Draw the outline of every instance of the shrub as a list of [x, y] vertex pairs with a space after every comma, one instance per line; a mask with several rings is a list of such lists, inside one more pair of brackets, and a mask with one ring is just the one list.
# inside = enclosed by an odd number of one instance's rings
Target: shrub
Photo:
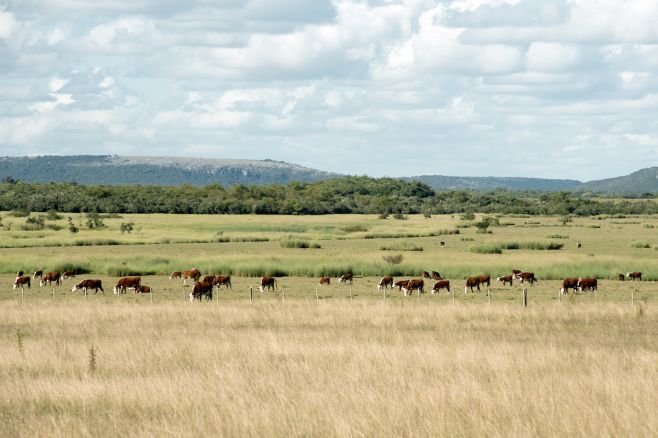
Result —
[[380, 250], [387, 251], [422, 251], [424, 250], [422, 246], [415, 245], [407, 242], [402, 243], [397, 245], [383, 246], [380, 247]]
[[569, 239], [569, 237], [568, 235], [554, 234], [550, 234], [552, 235], [548, 235], [547, 238], [560, 239]]
[[407, 216], [401, 213], [395, 213], [393, 216], [394, 219], [401, 220], [407, 220], [408, 218]]
[[15, 210], [9, 213], [10, 216], [19, 217], [27, 217], [30, 215], [30, 211], [26, 209], [18, 209], [20, 210]]
[[562, 249], [564, 245], [559, 243], [553, 242], [544, 243], [542, 242], [531, 241], [527, 242], [510, 242], [498, 244], [502, 249], [511, 250], [558, 250]]
[[403, 261], [404, 257], [402, 254], [397, 254], [393, 255], [386, 255], [381, 258], [387, 263], [390, 264], [399, 264]]
[[472, 212], [466, 212], [460, 215], [460, 219], [464, 221], [471, 221], [475, 219], [475, 214]]
[[651, 246], [648, 242], [637, 240], [639, 241], [634, 241], [631, 243], [631, 247], [638, 248], [651, 248]]
[[340, 231], [347, 233], [358, 232], [364, 232], [368, 231], [368, 227], [365, 226], [361, 224], [356, 224], [354, 225], [348, 225], [340, 228]]
[[280, 242], [281, 247], [286, 248], [298, 248], [305, 249], [309, 248], [320, 249], [321, 245], [317, 243], [309, 243], [308, 241], [296, 240], [285, 240]]
[[484, 254], [502, 254], [502, 250], [499, 246], [491, 245], [482, 245], [480, 246], [473, 246], [469, 248], [470, 252]]
[[120, 230], [122, 234], [126, 232], [129, 234], [133, 231], [134, 227], [134, 223], [132, 222], [122, 222], [120, 226]]
[[54, 210], [48, 210], [46, 218], [51, 221], [59, 220], [63, 218], [63, 216], [59, 214]]

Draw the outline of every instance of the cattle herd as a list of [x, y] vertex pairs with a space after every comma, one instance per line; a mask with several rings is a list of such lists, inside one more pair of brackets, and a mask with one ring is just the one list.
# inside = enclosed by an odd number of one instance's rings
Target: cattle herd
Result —
[[[213, 299], [213, 290], [225, 286], [227, 290], [232, 288], [231, 275], [208, 275], [203, 277], [199, 269], [194, 268], [189, 270], [172, 272], [168, 279], [180, 279], [184, 286], [188, 280], [192, 280], [194, 284], [189, 296], [190, 301], [200, 300], [205, 297], [207, 301]], [[395, 281], [393, 277], [388, 275], [381, 278], [377, 286], [378, 290], [383, 290], [396, 288], [406, 296], [410, 295], [415, 291], [423, 294], [425, 285], [424, 279], [431, 279], [435, 281], [431, 290], [432, 294], [438, 293], [444, 288], [447, 293], [451, 292], [450, 281], [443, 278], [438, 271], [422, 271], [421, 278]], [[40, 270], [31, 275], [24, 275], [24, 271], [19, 271], [13, 285], [13, 289], [31, 287], [31, 281], [38, 279], [40, 288], [46, 285], [53, 286], [61, 286], [61, 281], [70, 278], [76, 278], [76, 272], [44, 272]], [[571, 288], [572, 293], [597, 290], [597, 278], [571, 277], [563, 280], [560, 292], [566, 295]], [[114, 294], [122, 294], [130, 290], [134, 293], [148, 294], [153, 292], [152, 287], [141, 284], [141, 276], [130, 276], [119, 279], [113, 290]], [[526, 272], [519, 270], [512, 270], [511, 275], [498, 276], [496, 280], [504, 286], [512, 286], [515, 280], [532, 285], [538, 280], [533, 272]], [[465, 278], [464, 293], [479, 291], [481, 285], [491, 286], [491, 278], [489, 274], [482, 274]], [[72, 292], [80, 290], [86, 294], [93, 289], [95, 294], [99, 290], [104, 294], [101, 280], [95, 279], [85, 279], [73, 286]], [[277, 279], [271, 276], [264, 276], [260, 278], [259, 292], [263, 293], [277, 288]], [[625, 275], [620, 273], [616, 277], [619, 281], [623, 281], [627, 278], [633, 280], [642, 280], [642, 272], [629, 272]], [[352, 273], [345, 273], [339, 279], [340, 284], [353, 283], [354, 277]], [[319, 286], [330, 285], [332, 279], [326, 275], [319, 278]]]

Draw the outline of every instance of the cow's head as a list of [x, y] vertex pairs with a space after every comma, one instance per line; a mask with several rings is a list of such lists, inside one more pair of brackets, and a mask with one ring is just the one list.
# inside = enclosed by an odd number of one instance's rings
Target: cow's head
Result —
[[40, 283], [39, 284], [40, 288], [41, 287], [45, 286], [46, 283], [45, 280], [41, 279]]
[[71, 292], [74, 292], [79, 289], [78, 285], [74, 285], [72, 289], [71, 288]]

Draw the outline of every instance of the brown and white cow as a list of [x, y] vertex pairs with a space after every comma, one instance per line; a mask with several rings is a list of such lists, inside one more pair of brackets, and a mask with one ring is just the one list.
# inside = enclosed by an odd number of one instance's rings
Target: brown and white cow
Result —
[[262, 276], [260, 282], [259, 290], [262, 294], [267, 289], [275, 290], [277, 286], [277, 283], [275, 278], [271, 276]]
[[172, 279], [181, 279], [182, 277], [182, 272], [178, 271], [175, 271], [171, 273], [169, 277], [170, 281]]
[[137, 288], [133, 288], [133, 293], [140, 293], [145, 294], [152, 293], [153, 289], [152, 287], [145, 285], [141, 285]]
[[522, 284], [527, 281], [528, 282], [532, 285], [537, 281], [533, 272], [522, 272], [515, 277], [518, 278]]
[[431, 278], [430, 273], [426, 271], [422, 271], [421, 274], [422, 278]]
[[201, 276], [201, 272], [196, 268], [194, 268], [190, 270], [186, 270], [182, 271], [181, 277], [184, 285], [185, 284], [187, 279], [192, 279], [193, 281], [198, 282]]
[[394, 280], [392, 276], [385, 276], [380, 279], [380, 281], [378, 285], [378, 290], [381, 290], [386, 289], [389, 287], [393, 288]]
[[58, 287], [61, 283], [61, 274], [58, 272], [50, 272], [43, 275], [39, 284], [41, 288], [42, 287], [46, 285], [46, 282], [50, 287], [51, 286], [53, 281]]
[[222, 285], [225, 285], [227, 289], [232, 289], [231, 279], [231, 275], [216, 275], [212, 281], [213, 285], [220, 289]]
[[431, 278], [434, 280], [442, 280], [443, 278], [440, 273], [436, 271], [432, 271], [431, 274]]
[[330, 277], [322, 276], [319, 280], [319, 284], [320, 286], [325, 285], [330, 285]]
[[116, 285], [113, 289], [114, 294], [122, 293], [126, 293], [127, 289], [132, 288], [130, 289], [135, 289], [140, 287], [141, 283], [141, 277], [124, 277], [119, 280]]
[[434, 285], [432, 289], [432, 294], [439, 293], [441, 289], [446, 289], [448, 294], [449, 292], [450, 294], [450, 284], [449, 280], [438, 280]]
[[637, 280], [641, 280], [642, 278], [642, 273], [640, 272], [629, 272], [628, 271], [627, 276], [634, 281]]
[[41, 278], [43, 275], [43, 270], [39, 270], [34, 272], [33, 277], [34, 280]]
[[518, 279], [519, 274], [523, 273], [522, 272], [522, 271], [517, 269], [513, 269], [512, 272], [512, 277], [516, 279]]
[[490, 286], [490, 283], [491, 279], [489, 274], [483, 274], [479, 276], [480, 280], [480, 284], [484, 285], [486, 283], [487, 286]]
[[17, 276], [13, 285], [13, 289], [16, 289], [20, 287], [22, 290], [26, 285], [29, 289], [31, 286], [31, 277], [28, 275], [19, 275], [21, 276]]
[[409, 280], [406, 286], [402, 288], [402, 292], [403, 291], [405, 295], [411, 295], [415, 289], [419, 291], [419, 293], [423, 293], [424, 285], [424, 280], [422, 279], [412, 279], [410, 280]]
[[562, 288], [561, 286], [560, 292], [563, 294], [567, 294], [570, 288], [575, 293], [578, 287], [578, 278], [565, 278], [563, 281]]
[[96, 294], [99, 289], [104, 293], [101, 280], [93, 279], [88, 279], [82, 281], [76, 285], [74, 285], [71, 291], [74, 292], [77, 290], [82, 290], [86, 294], [88, 289], [94, 289]]
[[625, 275], [622, 273], [618, 273], [616, 277], [618, 281], [625, 281]]
[[201, 280], [199, 280], [203, 282], [212, 283], [214, 281], [215, 277], [215, 275], [207, 275]]
[[65, 271], [62, 275], [62, 280], [65, 280], [69, 278], [76, 278], [76, 273], [73, 271]]
[[350, 284], [354, 283], [353, 282], [353, 274], [349, 273], [344, 273], [339, 279], [339, 283], [346, 283], [349, 281]]
[[473, 287], [477, 288], [477, 291], [480, 292], [480, 276], [474, 276], [472, 277], [468, 277], [466, 280], [465, 284], [464, 293], [467, 293], [469, 288], [470, 288], [471, 293], [473, 293]]
[[582, 278], [582, 277], [578, 279], [577, 286], [578, 290], [583, 291], [588, 290], [593, 291], [597, 290], [597, 279], [595, 278]]
[[394, 287], [398, 287], [400, 292], [402, 289], [406, 289], [407, 286], [410, 280], [401, 280], [394, 283]]
[[197, 281], [194, 285], [192, 292], [191, 291], [189, 295], [190, 303], [197, 299], [200, 301], [204, 295], [206, 298], [206, 300], [212, 300], [213, 283], [210, 283]]
[[511, 287], [513, 284], [513, 279], [514, 279], [513, 275], [509, 275], [505, 276], [497, 277], [497, 281], [503, 284], [503, 286], [505, 286], [508, 282]]

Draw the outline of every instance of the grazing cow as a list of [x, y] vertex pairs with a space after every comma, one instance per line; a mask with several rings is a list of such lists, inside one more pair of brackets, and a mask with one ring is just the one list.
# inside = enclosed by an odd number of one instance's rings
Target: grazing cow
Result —
[[43, 275], [43, 270], [39, 270], [34, 272], [33, 277], [34, 280], [41, 278]]
[[517, 269], [513, 269], [512, 272], [512, 277], [516, 279], [520, 279], [519, 278], [518, 276], [522, 273], [522, 271]]
[[447, 293], [450, 293], [450, 284], [449, 280], [438, 280], [434, 285], [432, 289], [432, 294], [439, 293], [441, 289], [445, 288], [447, 291]]
[[194, 269], [183, 271], [181, 277], [184, 285], [185, 284], [187, 279], [192, 279], [193, 281], [198, 282], [201, 276], [201, 272], [196, 268], [192, 268]]
[[330, 277], [321, 276], [319, 280], [319, 285], [330, 285]]
[[201, 279], [200, 281], [208, 283], [212, 283], [214, 281], [215, 277], [215, 275], [208, 275], [204, 277], [202, 281]]
[[430, 273], [426, 271], [422, 271], [421, 275], [423, 279], [424, 278], [431, 278]]
[[518, 278], [522, 284], [526, 281], [530, 283], [532, 286], [537, 280], [533, 272], [522, 272], [515, 277]]
[[139, 287], [133, 288], [133, 293], [140, 293], [144, 294], [148, 293], [152, 293], [153, 290], [152, 287], [145, 285], [140, 285]]
[[577, 248], [581, 248], [582, 246], [581, 242], [577, 242]]
[[121, 278], [113, 289], [114, 294], [122, 293], [126, 293], [126, 290], [129, 288], [135, 289], [140, 287], [141, 279], [140, 277], [125, 277]]
[[626, 275], [631, 279], [634, 281], [637, 280], [641, 280], [642, 274], [641, 272], [628, 272]]
[[445, 242], [443, 241], [441, 241], [440, 244], [441, 247], [444, 247], [445, 246]]
[[77, 290], [82, 290], [86, 294], [88, 289], [94, 289], [96, 294], [100, 288], [104, 295], [104, 291], [102, 285], [102, 281], [100, 280], [87, 279], [82, 281], [76, 285], [74, 285], [71, 291], [74, 292]]
[[46, 282], [50, 287], [52, 284], [52, 282], [55, 282], [58, 287], [62, 283], [60, 282], [61, 274], [58, 272], [50, 272], [43, 275], [39, 284], [41, 288], [42, 287], [46, 285]]
[[440, 273], [436, 271], [432, 271], [431, 274], [431, 278], [434, 280], [442, 280], [443, 278]]
[[490, 280], [491, 282], [490, 275], [488, 274], [483, 274], [479, 276], [480, 280], [480, 284], [484, 285], [486, 283], [487, 286], [490, 286]]
[[419, 293], [423, 293], [424, 285], [424, 280], [420, 279], [413, 279], [409, 280], [406, 286], [402, 288], [403, 291], [405, 295], [411, 295], [415, 289], [419, 291]]
[[471, 293], [473, 293], [473, 288], [476, 287], [478, 292], [480, 292], [480, 276], [476, 276], [478, 277], [468, 277], [465, 284], [464, 293], [467, 293], [469, 288], [470, 288]]
[[398, 287], [400, 292], [402, 289], [405, 289], [406, 291], [406, 288], [410, 280], [401, 280], [399, 281], [394, 283], [394, 287]]
[[65, 280], [69, 278], [76, 278], [76, 273], [73, 271], [65, 271], [62, 275], [62, 280]]
[[211, 283], [215, 286], [219, 289], [220, 289], [222, 285], [225, 285], [227, 289], [232, 289], [231, 279], [231, 275], [216, 275]]
[[597, 290], [597, 279], [595, 278], [582, 278], [582, 277], [578, 279], [577, 285], [577, 289], [581, 291], [583, 291], [588, 290], [593, 291]]
[[212, 300], [212, 296], [213, 284], [211, 283], [197, 281], [194, 285], [192, 292], [190, 292], [189, 297], [191, 303], [196, 299], [201, 300], [204, 295], [207, 300]]
[[378, 290], [382, 290], [387, 288], [389, 287], [393, 288], [394, 280], [392, 276], [386, 276], [382, 277], [378, 285]]
[[268, 276], [262, 276], [260, 282], [259, 290], [262, 294], [267, 289], [271, 289], [272, 290], [276, 289], [277, 285], [276, 279], [274, 277]]
[[505, 276], [497, 277], [497, 281], [502, 283], [503, 285], [504, 287], [508, 282], [511, 287], [513, 284], [513, 278], [515, 278], [511, 275], [507, 275], [509, 276]]
[[625, 281], [625, 275], [622, 273], [618, 273], [616, 277], [618, 281]]
[[182, 272], [178, 271], [173, 271], [169, 277], [170, 281], [172, 279], [181, 279], [182, 277]]
[[353, 274], [349, 273], [344, 273], [339, 279], [339, 283], [345, 283], [349, 281], [350, 284], [354, 283], [353, 282]]
[[[13, 289], [15, 289], [19, 288], [24, 289], [24, 288], [26, 284], [29, 289], [31, 286], [31, 277], [28, 275], [19, 275], [21, 276], [17, 276], [13, 285]], [[22, 273], [22, 270], [18, 272]]]
[[578, 283], [579, 279], [577, 278], [567, 278], [563, 280], [562, 289], [561, 287], [560, 292], [563, 294], [567, 294], [569, 289], [571, 289], [575, 293], [578, 287]]

